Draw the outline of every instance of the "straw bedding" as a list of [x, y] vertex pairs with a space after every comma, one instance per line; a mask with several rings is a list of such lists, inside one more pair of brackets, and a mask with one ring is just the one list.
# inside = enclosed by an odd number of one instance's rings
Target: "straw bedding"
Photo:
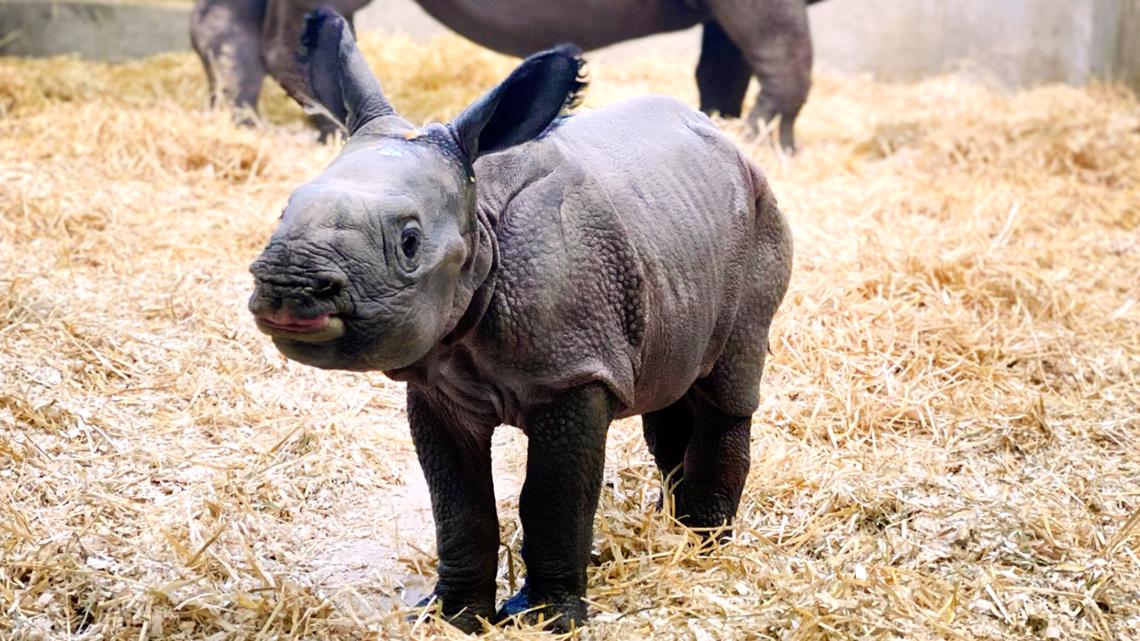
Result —
[[[581, 638], [781, 639], [1140, 639], [1140, 103], [1118, 86], [1046, 87], [1007, 95], [971, 79], [947, 77], [906, 86], [821, 74], [799, 125], [801, 154], [791, 161], [727, 123], [765, 169], [796, 234], [794, 281], [778, 320], [753, 438], [754, 463], [734, 540], [715, 551], [704, 548], [653, 508], [659, 483], [634, 419], [612, 427], [590, 579], [593, 619]], [[319, 146], [277, 89], [262, 100], [269, 124], [246, 130], [203, 108], [204, 83], [194, 58], [185, 53], [115, 67], [69, 60], [0, 60], [0, 639], [385, 639], [460, 636], [428, 615], [406, 619], [434, 569], [433, 540], [427, 501], [403, 420], [401, 388], [378, 375], [319, 372], [284, 361], [247, 318], [248, 264], [267, 237], [289, 191], [328, 162], [336, 148]], [[395, 104], [414, 120], [448, 117], [510, 70], [513, 62], [449, 37], [426, 44], [388, 38], [367, 40], [367, 51]], [[596, 67], [588, 107], [647, 92], [669, 92], [695, 103], [690, 61], [652, 59]], [[496, 435], [503, 547], [500, 599], [518, 579], [517, 494], [526, 442], [512, 429]], [[497, 638], [546, 638], [534, 629], [492, 631]]]

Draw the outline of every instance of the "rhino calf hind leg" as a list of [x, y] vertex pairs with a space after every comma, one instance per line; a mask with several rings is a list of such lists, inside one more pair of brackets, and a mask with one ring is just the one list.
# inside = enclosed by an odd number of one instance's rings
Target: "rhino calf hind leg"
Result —
[[531, 622], [541, 617], [556, 631], [565, 631], [585, 621], [586, 568], [589, 562], [593, 527], [603, 476], [606, 435], [616, 407], [612, 394], [602, 384], [591, 384], [564, 393], [554, 402], [539, 408], [526, 417], [524, 427], [528, 438], [527, 473], [520, 497], [519, 513], [523, 528], [522, 555], [527, 574], [523, 588], [503, 605], [498, 618], [522, 614]]
[[642, 416], [647, 443], [664, 478], [663, 494], [672, 491], [674, 516], [683, 524], [694, 529], [712, 529], [729, 525], [733, 522], [743, 490], [750, 463], [749, 453], [750, 417], [733, 416], [723, 413], [702, 397], [700, 393], [691, 389], [686, 395], [669, 407]]
[[205, 69], [208, 78], [211, 106], [223, 105], [235, 109], [239, 122], [251, 123], [256, 112], [259, 95], [266, 72], [260, 52], [261, 23], [264, 13], [264, 0], [198, 0], [193, 8], [191, 22], [191, 42]]
[[752, 71], [740, 50], [732, 41], [721, 27], [713, 21], [703, 25], [701, 52], [696, 72], [700, 101], [700, 110], [708, 115], [717, 114], [726, 117], [736, 118], [742, 114], [742, 104], [752, 75]]
[[691, 407], [686, 396], [666, 408], [642, 415], [643, 432], [648, 447], [662, 476], [662, 491], [656, 507], [663, 510], [666, 496], [683, 480], [685, 455], [693, 431], [694, 417]]
[[693, 433], [685, 453], [683, 478], [674, 491], [674, 508], [677, 519], [690, 528], [706, 530], [730, 526], [734, 521], [750, 466], [750, 438], [751, 416], [739, 417], [722, 413], [706, 401], [694, 398], [695, 418]]

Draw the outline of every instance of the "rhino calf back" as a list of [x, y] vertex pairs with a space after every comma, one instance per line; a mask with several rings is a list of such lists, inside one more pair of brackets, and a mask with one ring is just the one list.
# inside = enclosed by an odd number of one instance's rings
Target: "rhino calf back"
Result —
[[587, 380], [603, 382], [620, 401], [619, 417], [656, 410], [678, 400], [696, 380], [724, 411], [742, 416], [754, 412], [769, 323], [786, 289], [791, 267], [791, 235], [760, 170], [703, 115], [670, 98], [640, 98], [564, 120], [543, 138], [513, 150], [485, 157], [476, 166], [480, 210], [488, 212], [499, 245], [500, 259], [493, 300], [473, 348], [485, 371], [501, 380], [504, 421], [520, 424], [529, 400], [546, 398], [555, 390]]

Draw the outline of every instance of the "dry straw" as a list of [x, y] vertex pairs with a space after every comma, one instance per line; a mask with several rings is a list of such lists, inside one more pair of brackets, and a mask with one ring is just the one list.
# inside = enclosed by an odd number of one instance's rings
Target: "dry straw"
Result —
[[[590, 585], [593, 619], [581, 638], [781, 639], [1140, 639], [1140, 278], [1140, 104], [1116, 86], [1048, 87], [1007, 95], [961, 77], [898, 85], [822, 75], [799, 124], [802, 153], [792, 161], [748, 140], [796, 230], [795, 280], [779, 319], [754, 434], [754, 464], [734, 541], [710, 552], [652, 508], [659, 484], [634, 420], [612, 428]], [[247, 265], [264, 241], [289, 190], [326, 163], [336, 149], [319, 146], [277, 89], [264, 99], [269, 124], [245, 130], [202, 108], [205, 88], [195, 59], [184, 53], [115, 67], [64, 59], [0, 62], [0, 639], [403, 639], [459, 636], [435, 620], [394, 604], [420, 596], [434, 563], [430, 519], [402, 414], [402, 389], [379, 376], [321, 372], [284, 362], [246, 318]], [[512, 62], [450, 37], [424, 45], [388, 37], [367, 41], [368, 53], [397, 106], [414, 120], [448, 117], [510, 69]], [[596, 66], [588, 108], [644, 92], [669, 92], [694, 102], [690, 62], [647, 60]], [[515, 496], [525, 448], [520, 435], [503, 429], [496, 461], [504, 542], [501, 598], [519, 571]], [[544, 638], [536, 630], [504, 630], [496, 638]]]

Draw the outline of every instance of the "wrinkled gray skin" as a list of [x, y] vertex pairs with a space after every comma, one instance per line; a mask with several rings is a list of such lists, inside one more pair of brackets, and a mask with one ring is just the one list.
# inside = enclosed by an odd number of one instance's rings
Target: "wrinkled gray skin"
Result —
[[[702, 51], [696, 74], [702, 111], [738, 118], [749, 81], [754, 74], [761, 81], [761, 92], [747, 119], [753, 129], [780, 116], [779, 141], [788, 151], [794, 150], [794, 122], [809, 93], [812, 47], [805, 6], [822, 0], [698, 0], [561, 0], [553, 3], [530, 0], [416, 0], [428, 13], [456, 32], [484, 46], [519, 57], [568, 41], [588, 50], [647, 35], [683, 29], [703, 23]], [[350, 17], [369, 0], [197, 0], [192, 19], [191, 41], [205, 64], [213, 93], [232, 105], [255, 111], [260, 85], [267, 70], [296, 99], [305, 91], [292, 58], [305, 13], [325, 4]], [[330, 122], [318, 123], [324, 138], [334, 130]]]
[[520, 499], [526, 583], [498, 612], [499, 619], [537, 606], [558, 630], [582, 623], [592, 527], [602, 481], [606, 432], [612, 419], [638, 415], [680, 521], [694, 528], [715, 528], [733, 522], [749, 467], [749, 433], [769, 339], [769, 326], [788, 285], [793, 252], [789, 231], [760, 170], [703, 116], [671, 98], [648, 97], [565, 118], [556, 115], [580, 88], [576, 53], [567, 47], [531, 57], [509, 78], [452, 122], [415, 131], [389, 107], [341, 20], [328, 13], [311, 18], [309, 103], [320, 103], [349, 129], [348, 145], [323, 173], [294, 192], [267, 247], [250, 268], [257, 284], [249, 304], [259, 326], [288, 358], [323, 368], [381, 371], [406, 383], [410, 429], [431, 495], [439, 558], [436, 595], [455, 626], [479, 630], [478, 616], [495, 620], [495, 582], [499, 536], [490, 456], [491, 432], [502, 423], [520, 427], [528, 437], [527, 472]]

